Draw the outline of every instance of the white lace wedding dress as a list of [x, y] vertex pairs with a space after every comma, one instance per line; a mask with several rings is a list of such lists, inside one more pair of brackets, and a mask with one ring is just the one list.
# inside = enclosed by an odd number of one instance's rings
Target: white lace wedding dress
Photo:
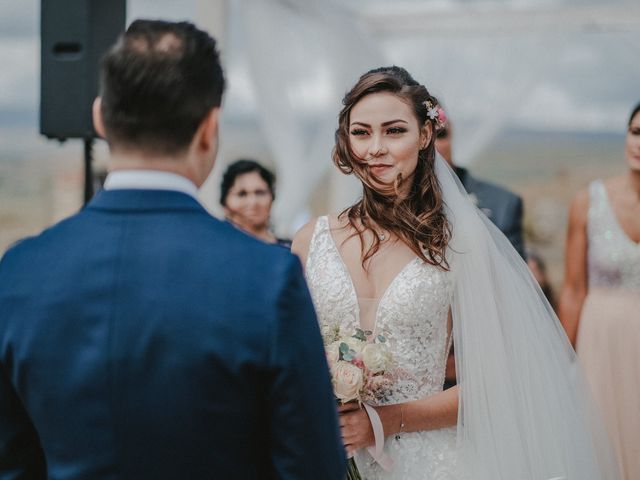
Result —
[[[322, 329], [329, 329], [339, 324], [342, 333], [354, 332], [357, 327], [373, 328], [374, 334], [382, 334], [386, 337], [399, 368], [407, 373], [407, 377], [398, 383], [383, 404], [392, 404], [416, 400], [442, 391], [447, 354], [450, 344], [450, 332], [448, 314], [453, 292], [452, 274], [430, 265], [415, 257], [392, 279], [383, 295], [374, 301], [375, 308], [369, 308], [372, 299], [358, 299], [355, 287], [330, 231], [329, 220], [327, 216], [318, 218], [310, 245], [306, 265], [306, 276]], [[456, 480], [460, 478], [456, 470], [456, 427], [408, 433], [386, 437], [385, 450], [394, 461], [393, 471], [386, 472], [362, 449], [354, 457], [364, 479], [441, 480]], [[371, 311], [372, 325], [362, 325], [361, 313], [364, 305]]]

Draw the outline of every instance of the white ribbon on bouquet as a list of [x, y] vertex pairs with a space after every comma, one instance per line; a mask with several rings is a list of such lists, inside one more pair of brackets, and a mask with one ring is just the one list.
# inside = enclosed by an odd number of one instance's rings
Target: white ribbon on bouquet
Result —
[[365, 410], [369, 417], [374, 434], [375, 444], [374, 446], [367, 447], [367, 450], [374, 460], [387, 472], [391, 471], [393, 464], [393, 459], [383, 450], [385, 437], [384, 436], [384, 429], [380, 418], [376, 410], [370, 405], [363, 403]]

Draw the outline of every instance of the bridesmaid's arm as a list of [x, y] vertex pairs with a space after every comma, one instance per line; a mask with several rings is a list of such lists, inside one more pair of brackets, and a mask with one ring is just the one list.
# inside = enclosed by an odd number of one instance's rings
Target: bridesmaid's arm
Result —
[[587, 230], [587, 220], [589, 199], [587, 189], [578, 193], [574, 199], [570, 208], [565, 255], [565, 277], [559, 304], [559, 317], [562, 324], [572, 345], [575, 347], [581, 310], [588, 291], [587, 272], [587, 251], [588, 247]]

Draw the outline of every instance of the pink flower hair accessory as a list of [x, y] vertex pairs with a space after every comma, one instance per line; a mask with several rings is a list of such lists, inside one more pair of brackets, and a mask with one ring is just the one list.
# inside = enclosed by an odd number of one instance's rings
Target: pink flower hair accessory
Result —
[[446, 125], [448, 120], [445, 112], [443, 108], [439, 105], [435, 104], [430, 100], [426, 100], [423, 104], [427, 110], [427, 116], [436, 123], [436, 127], [439, 129], [444, 128]]

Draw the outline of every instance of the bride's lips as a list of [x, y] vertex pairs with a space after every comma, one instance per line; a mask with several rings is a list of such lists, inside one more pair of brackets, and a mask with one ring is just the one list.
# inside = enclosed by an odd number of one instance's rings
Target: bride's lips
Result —
[[371, 164], [370, 163], [369, 168], [372, 173], [376, 175], [379, 175], [386, 172], [393, 167], [391, 166], [393, 165], [381, 164]]

